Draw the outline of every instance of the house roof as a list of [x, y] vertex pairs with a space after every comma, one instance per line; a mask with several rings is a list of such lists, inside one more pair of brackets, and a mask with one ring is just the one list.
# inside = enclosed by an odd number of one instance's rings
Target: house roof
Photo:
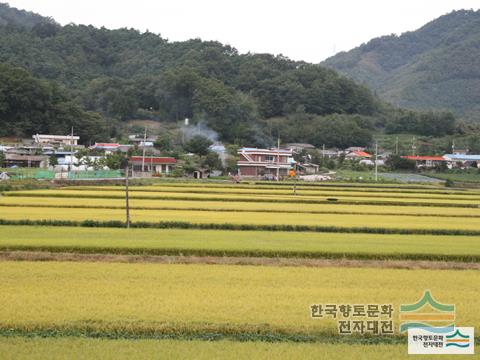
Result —
[[40, 161], [38, 162], [44, 161], [48, 159], [48, 156], [40, 155], [30, 155], [12, 154], [9, 153], [5, 154], [5, 159], [8, 161], [35, 161], [33, 162]]
[[[145, 157], [145, 164], [176, 164], [177, 160], [175, 158], [169, 157]], [[130, 160], [130, 162], [137, 162], [142, 163], [142, 156], [132, 156]]]
[[470, 154], [471, 155], [461, 154], [447, 154], [443, 156], [445, 157], [444, 158], [448, 160], [468, 161], [480, 161], [480, 155]]
[[239, 149], [238, 154], [246, 153], [251, 154], [259, 154], [274, 155], [278, 154], [283, 155], [288, 155], [292, 156], [293, 154], [292, 150], [288, 149], [275, 149], [277, 148], [272, 149], [268, 149], [250, 148], [243, 148]]
[[59, 135], [41, 134], [36, 134], [31, 136], [34, 139], [45, 139], [61, 141], [62, 140], [71, 140], [71, 139], [75, 140], [79, 140], [80, 138], [79, 136], [63, 135]]
[[354, 156], [361, 157], [367, 157], [367, 158], [372, 156], [372, 155], [366, 152], [362, 151], [354, 151], [350, 152], [347, 156], [352, 156], [352, 153]]
[[116, 143], [94, 143], [96, 144], [91, 147], [96, 148], [116, 148], [121, 146], [120, 144]]
[[444, 157], [440, 156], [402, 156], [402, 158], [410, 160], [421, 161], [429, 161], [427, 160], [434, 161], [445, 161]]

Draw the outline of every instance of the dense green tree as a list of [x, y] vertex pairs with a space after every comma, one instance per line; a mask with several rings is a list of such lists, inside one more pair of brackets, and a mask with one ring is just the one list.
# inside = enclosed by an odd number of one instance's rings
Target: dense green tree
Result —
[[409, 160], [397, 155], [393, 155], [388, 158], [385, 163], [388, 168], [392, 170], [407, 170], [411, 171], [415, 170], [416, 166], [415, 161]]
[[95, 113], [86, 112], [77, 104], [67, 96], [65, 90], [54, 83], [34, 78], [25, 70], [0, 63], [0, 135], [5, 136], [15, 135], [20, 136], [30, 136], [36, 133], [69, 133], [72, 127], [76, 127], [77, 133], [82, 136], [84, 141], [94, 141], [106, 138], [106, 122]]
[[208, 152], [203, 161], [202, 166], [210, 170], [222, 170], [223, 168], [222, 163], [217, 153], [211, 151], [209, 152]]
[[208, 154], [209, 152], [209, 146], [213, 144], [213, 142], [207, 138], [203, 136], [199, 135], [196, 135], [190, 139], [185, 145], [184, 148], [189, 152], [195, 154], [199, 156], [204, 156]]

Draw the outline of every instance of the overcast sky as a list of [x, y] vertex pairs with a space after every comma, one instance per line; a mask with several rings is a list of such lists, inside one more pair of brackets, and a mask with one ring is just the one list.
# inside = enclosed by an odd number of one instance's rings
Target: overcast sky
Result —
[[52, 17], [62, 24], [70, 23], [87, 24], [113, 29], [122, 27], [135, 28], [143, 31], [148, 30], [172, 41], [200, 38], [207, 40], [215, 40], [234, 46], [242, 53], [247, 52], [282, 54], [296, 60], [305, 60], [311, 62], [319, 62], [339, 51], [346, 51], [378, 36], [414, 30], [434, 19], [455, 9], [479, 9], [480, 0], [283, 0], [126, 0], [0, 0], [0, 2], [8, 2], [11, 6], [36, 12], [42, 15]]

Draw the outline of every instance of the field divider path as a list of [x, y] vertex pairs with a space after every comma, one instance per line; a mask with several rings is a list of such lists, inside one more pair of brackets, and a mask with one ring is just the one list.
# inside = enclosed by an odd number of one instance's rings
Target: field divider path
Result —
[[[175, 264], [237, 265], [307, 267], [335, 267], [358, 268], [421, 269], [435, 269], [440, 270], [444, 269], [463, 270], [480, 270], [480, 256], [473, 262], [460, 261], [461, 257], [450, 257], [458, 261], [450, 261], [443, 257], [437, 257], [442, 260], [435, 260], [415, 254], [411, 258], [405, 257], [397, 257], [393, 254], [387, 254], [377, 257], [359, 257], [355, 254], [332, 254], [328, 253], [324, 256], [304, 258], [300, 257], [262, 257], [262, 253], [255, 254], [255, 256], [230, 256], [227, 251], [222, 255], [217, 256], [211, 255], [195, 255], [195, 251], [191, 251], [192, 255], [188, 255], [189, 251], [179, 251], [177, 256], [164, 254], [160, 255], [147, 255], [149, 250], [139, 251], [137, 255], [112, 251], [107, 248], [99, 249], [72, 248], [65, 252], [66, 248], [55, 248], [51, 247], [41, 251], [34, 247], [27, 249], [9, 251], [3, 250], [0, 245], [0, 261], [52, 261], [85, 262], [144, 263]], [[476, 259], [472, 256], [471, 260]]]

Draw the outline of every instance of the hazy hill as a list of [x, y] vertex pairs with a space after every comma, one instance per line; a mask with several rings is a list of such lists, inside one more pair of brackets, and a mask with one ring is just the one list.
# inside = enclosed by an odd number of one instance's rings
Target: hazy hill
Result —
[[393, 35], [377, 38], [350, 51], [340, 53], [326, 60], [323, 64], [371, 87], [382, 98], [396, 105], [418, 109], [449, 109], [466, 118], [480, 120], [480, 11], [462, 10], [452, 12], [433, 21], [415, 31], [405, 33], [400, 36]]
[[19, 10], [15, 8], [11, 7], [5, 3], [0, 3], [0, 26], [13, 26], [22, 27], [30, 29], [39, 24], [55, 24], [54, 20], [34, 13], [23, 10]]

